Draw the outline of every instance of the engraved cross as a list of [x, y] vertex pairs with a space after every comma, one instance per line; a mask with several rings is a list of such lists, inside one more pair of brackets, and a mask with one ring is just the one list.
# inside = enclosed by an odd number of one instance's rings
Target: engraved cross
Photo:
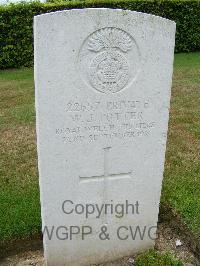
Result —
[[99, 176], [96, 175], [92, 176], [80, 176], [80, 181], [93, 180], [97, 180], [106, 178], [111, 179], [116, 178], [114, 179], [123, 178], [130, 178], [132, 173], [132, 171], [122, 173], [114, 174], [109, 173], [109, 149], [110, 151], [111, 147], [105, 147], [107, 148], [103, 148], [104, 152], [104, 174]]

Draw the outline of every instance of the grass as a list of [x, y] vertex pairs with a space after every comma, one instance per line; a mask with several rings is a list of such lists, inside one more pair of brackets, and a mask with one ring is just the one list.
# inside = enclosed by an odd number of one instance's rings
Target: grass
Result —
[[[1, 152], [0, 163], [0, 242], [16, 238], [35, 235], [39, 232], [41, 227], [39, 197], [35, 132], [34, 89], [32, 69], [21, 69], [19, 70], [6, 70], [0, 72], [0, 148]], [[176, 212], [180, 214], [182, 220], [186, 223], [193, 233], [200, 234], [200, 141], [200, 106], [199, 102], [200, 96], [199, 74], [200, 70], [200, 53], [192, 53], [190, 54], [179, 54], [175, 55], [175, 63], [170, 116], [168, 139], [165, 170], [161, 203], [168, 204], [173, 207]], [[147, 265], [181, 265], [179, 264], [163, 264], [144, 264]]]
[[178, 260], [174, 258], [173, 258], [172, 254], [168, 253], [162, 254], [157, 251], [153, 250], [149, 250], [149, 251], [143, 253], [138, 256], [136, 260], [135, 266], [173, 266], [183, 266], [183, 263]]
[[200, 97], [200, 53], [193, 53], [189, 54], [177, 54], [175, 58], [173, 84], [170, 116], [168, 138], [166, 160], [161, 203], [167, 203], [173, 207], [190, 229], [198, 236], [200, 232], [200, 105], [199, 101]]
[[39, 195], [37, 165], [37, 160], [35, 134], [35, 121], [33, 73], [32, 69], [24, 69], [20, 70], [0, 71], [0, 148], [1, 152], [0, 161], [0, 221], [0, 238], [1, 242], [18, 237], [30, 236], [39, 232], [41, 227], [40, 214]]

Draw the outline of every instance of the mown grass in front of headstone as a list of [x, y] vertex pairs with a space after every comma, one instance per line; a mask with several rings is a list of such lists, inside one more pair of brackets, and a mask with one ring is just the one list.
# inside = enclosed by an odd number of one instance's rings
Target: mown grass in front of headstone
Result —
[[[33, 73], [33, 69], [21, 69], [19, 70], [8, 70], [0, 72], [0, 148], [1, 152], [0, 161], [0, 241], [6, 241], [10, 239], [35, 235], [40, 232], [41, 227], [38, 182], [35, 130], [34, 94]], [[199, 80], [200, 64], [200, 53], [192, 53], [190, 54], [179, 54], [175, 55], [175, 65], [171, 105], [167, 152], [165, 170], [165, 178], [163, 183], [162, 200], [162, 204], [170, 204], [181, 216], [183, 220], [194, 233], [198, 234], [200, 229], [200, 179], [199, 175], [200, 171], [200, 158], [199, 154], [200, 148], [199, 134], [200, 128], [200, 110], [199, 106], [200, 90]]]

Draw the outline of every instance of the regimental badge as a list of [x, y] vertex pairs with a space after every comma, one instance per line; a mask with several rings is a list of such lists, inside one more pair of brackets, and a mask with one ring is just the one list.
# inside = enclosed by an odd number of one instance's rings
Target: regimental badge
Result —
[[[122, 30], [117, 28], [108, 27], [96, 31], [87, 38], [81, 50], [80, 57], [80, 65], [85, 61], [82, 71], [86, 80], [92, 87], [98, 91], [105, 93], [115, 93], [121, 91], [130, 81], [133, 76], [131, 72], [135, 69], [131, 69], [131, 64], [128, 62], [133, 59], [133, 53], [130, 51], [137, 48], [135, 43], [132, 37], [126, 32]], [[136, 62], [139, 58], [135, 58]]]

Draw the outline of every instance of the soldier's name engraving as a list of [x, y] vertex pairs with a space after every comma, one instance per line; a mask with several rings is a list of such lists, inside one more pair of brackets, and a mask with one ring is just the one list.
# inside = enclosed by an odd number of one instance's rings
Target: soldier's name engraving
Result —
[[149, 121], [147, 115], [151, 109], [151, 104], [149, 100], [137, 100], [132, 100], [102, 101], [103, 100], [95, 101], [74, 101], [72, 100], [66, 103], [65, 112], [67, 118], [66, 121], [66, 126], [62, 127], [57, 127], [55, 130], [55, 134], [65, 143], [73, 143], [84, 142], [88, 143], [102, 139], [123, 139], [149, 136], [151, 132], [156, 125], [155, 121]]

